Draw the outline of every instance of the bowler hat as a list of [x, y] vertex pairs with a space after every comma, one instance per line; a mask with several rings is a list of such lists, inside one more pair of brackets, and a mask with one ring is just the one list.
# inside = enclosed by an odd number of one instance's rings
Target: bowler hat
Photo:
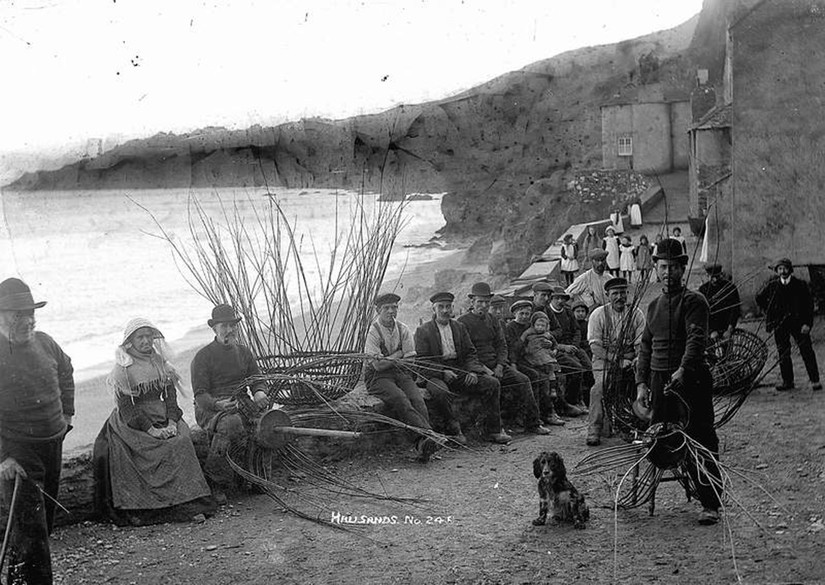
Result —
[[791, 272], [793, 272], [793, 265], [790, 259], [788, 258], [782, 258], [777, 261], [777, 262], [773, 268], [774, 270], [778, 267], [783, 265], [787, 267], [790, 271]]
[[237, 323], [241, 321], [241, 317], [237, 315], [235, 309], [227, 304], [219, 304], [212, 309], [212, 317], [206, 322], [210, 328], [219, 323]]
[[381, 307], [383, 305], [396, 303], [400, 301], [400, 296], [394, 293], [383, 293], [376, 297], [373, 304], [377, 307]]
[[494, 296], [490, 299], [491, 304], [502, 304], [506, 302], [505, 298], [499, 295], [492, 295]]
[[614, 277], [605, 282], [604, 287], [605, 291], [609, 291], [613, 289], [624, 288], [628, 288], [628, 282], [626, 278], [620, 277]]
[[562, 286], [554, 286], [552, 288], [551, 297], [559, 297], [567, 299], [571, 298], [569, 294], [565, 290]]
[[23, 311], [37, 309], [46, 305], [45, 301], [35, 303], [29, 287], [22, 280], [15, 278], [9, 278], [0, 283], [0, 310], [11, 311]]
[[441, 302], [453, 302], [455, 297], [452, 293], [448, 292], [439, 292], [432, 295], [429, 300], [433, 304]]
[[676, 261], [684, 263], [688, 260], [688, 255], [684, 253], [684, 249], [682, 243], [676, 239], [666, 238], [657, 244], [656, 254], [652, 257], [654, 261], [663, 260]]
[[549, 283], [543, 281], [533, 284], [532, 289], [533, 292], [551, 292], [553, 288]]
[[468, 296], [472, 298], [477, 297], [484, 298], [493, 296], [492, 292], [488, 283], [484, 282], [479, 282], [472, 285], [471, 290]]
[[589, 251], [588, 255], [591, 260], [602, 260], [606, 258], [608, 254], [605, 250], [596, 248], [598, 249], [593, 249]]
[[514, 302], [510, 307], [510, 312], [514, 313], [523, 308], [528, 308], [532, 310], [534, 304], [530, 300], [526, 299], [519, 299]]
[[716, 275], [722, 273], [722, 265], [715, 263], [705, 264], [705, 271], [710, 275]]

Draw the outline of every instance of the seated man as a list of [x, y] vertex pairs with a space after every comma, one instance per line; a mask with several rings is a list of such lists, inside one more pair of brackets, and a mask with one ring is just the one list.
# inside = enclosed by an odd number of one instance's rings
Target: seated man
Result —
[[500, 321], [489, 313], [490, 301], [493, 295], [488, 284], [481, 282], [473, 285], [469, 295], [472, 305], [470, 311], [459, 317], [458, 322], [466, 327], [472, 342], [476, 349], [478, 360], [483, 367], [484, 373], [497, 379], [502, 387], [502, 393], [511, 394], [522, 411], [525, 429], [529, 433], [545, 435], [551, 432], [541, 424], [538, 406], [532, 391], [530, 379], [524, 374], [513, 368], [508, 359], [507, 345]]
[[[396, 319], [400, 297], [392, 292], [377, 296], [374, 302], [377, 315], [367, 333], [365, 353], [377, 357], [365, 365], [364, 374], [367, 391], [381, 399], [388, 408], [394, 418], [410, 426], [425, 429], [431, 429], [429, 414], [420, 388], [415, 384], [411, 368], [402, 366], [398, 360], [415, 356], [412, 336], [408, 327]], [[415, 447], [419, 461], [426, 462], [439, 446], [434, 440], [416, 434]], [[466, 442], [461, 432], [460, 425], [449, 416], [449, 423], [454, 441], [462, 444]], [[434, 388], [433, 401], [446, 404], [446, 408], [450, 409], [446, 393]]]
[[420, 371], [427, 381], [427, 389], [434, 393], [450, 391], [465, 395], [474, 395], [480, 397], [485, 407], [485, 429], [491, 442], [503, 444], [509, 442], [512, 438], [501, 430], [500, 405], [500, 385], [497, 379], [486, 374], [486, 368], [477, 360], [475, 348], [464, 325], [452, 318], [454, 295], [448, 292], [435, 293], [430, 299], [433, 313], [432, 320], [418, 327], [414, 335], [416, 353]]
[[[203, 469], [218, 503], [226, 501], [222, 490], [233, 488], [235, 480], [233, 473], [225, 458], [226, 453], [246, 449], [247, 433], [239, 408], [239, 398], [246, 389], [243, 384], [247, 378], [261, 373], [250, 349], [238, 343], [238, 324], [241, 320], [232, 307], [223, 303], [215, 307], [207, 324], [215, 332], [215, 339], [196, 354], [191, 364], [191, 380], [195, 401], [195, 418], [199, 426], [207, 431], [210, 441], [209, 453]], [[251, 389], [255, 403], [260, 408], [264, 408], [269, 404], [264, 382], [257, 382]]]
[[507, 320], [506, 314], [507, 312], [506, 299], [499, 295], [493, 295], [490, 301], [490, 306], [489, 313], [501, 322], [503, 327]]

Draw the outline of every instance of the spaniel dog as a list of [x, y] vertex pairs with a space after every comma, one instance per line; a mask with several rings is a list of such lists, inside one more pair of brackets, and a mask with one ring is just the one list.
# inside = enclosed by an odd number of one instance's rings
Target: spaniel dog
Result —
[[567, 478], [565, 465], [562, 457], [556, 452], [542, 452], [533, 462], [534, 474], [538, 480], [538, 489], [540, 497], [540, 510], [539, 517], [533, 520], [532, 524], [537, 526], [545, 524], [550, 506], [552, 505], [552, 517], [558, 521], [573, 522], [575, 528], [585, 528], [585, 523], [589, 518], [589, 510], [584, 498]]

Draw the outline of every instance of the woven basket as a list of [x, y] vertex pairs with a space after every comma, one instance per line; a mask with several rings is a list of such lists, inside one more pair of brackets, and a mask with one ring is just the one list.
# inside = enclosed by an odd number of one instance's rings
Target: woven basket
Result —
[[754, 382], [762, 370], [768, 358], [768, 348], [766, 343], [756, 335], [743, 329], [735, 329], [729, 339], [720, 341], [708, 347], [706, 354], [713, 379], [714, 394], [718, 396], [725, 395], [736, 395], [750, 392]]
[[294, 406], [311, 406], [339, 399], [351, 391], [357, 383], [361, 375], [363, 360], [346, 355], [353, 352], [338, 352], [342, 355], [336, 355], [329, 352], [303, 352], [291, 354], [267, 356], [257, 359], [263, 374], [289, 376], [288, 380], [271, 380], [269, 393], [271, 400], [278, 404]]

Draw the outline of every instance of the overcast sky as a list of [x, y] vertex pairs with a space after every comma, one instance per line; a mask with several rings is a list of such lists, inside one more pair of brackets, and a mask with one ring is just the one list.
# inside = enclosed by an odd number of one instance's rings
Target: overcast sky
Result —
[[277, 123], [306, 116], [341, 117], [444, 97], [534, 62], [577, 47], [615, 42], [679, 25], [700, 11], [702, 0], [325, 0], [215, 1], [163, 0], [0, 0], [0, 151], [42, 149], [113, 135], [132, 137], [167, 131], [181, 132], [209, 125], [233, 127]]

